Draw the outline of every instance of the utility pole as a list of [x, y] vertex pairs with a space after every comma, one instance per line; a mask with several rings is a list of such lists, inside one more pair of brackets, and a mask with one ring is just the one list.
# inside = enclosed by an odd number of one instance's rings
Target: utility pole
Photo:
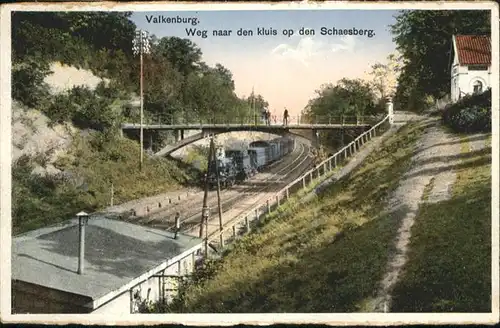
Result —
[[220, 194], [220, 185], [219, 172], [219, 168], [218, 161], [216, 157], [216, 152], [214, 152], [213, 156], [215, 163], [216, 174], [217, 188], [218, 211], [219, 220], [220, 240], [220, 245], [221, 249], [223, 248], [224, 244], [222, 232], [223, 228], [222, 213], [221, 201]]
[[133, 52], [135, 55], [139, 54], [140, 60], [140, 168], [142, 171], [143, 163], [143, 122], [144, 118], [143, 107], [144, 100], [143, 93], [143, 54], [146, 53], [146, 54], [150, 52], [150, 46], [146, 31], [139, 30], [136, 32], [136, 36], [133, 41]]
[[255, 98], [254, 87], [252, 87], [252, 105], [254, 117], [254, 125], [257, 125], [257, 117], [255, 107]]
[[206, 225], [208, 220], [207, 214], [209, 214], [208, 211], [207, 201], [208, 195], [209, 184], [208, 181], [208, 176], [214, 151], [214, 143], [213, 138], [211, 138], [208, 157], [208, 162], [207, 173], [205, 179], [204, 195], [202, 213], [200, 225], [199, 238], [203, 238], [204, 227], [205, 223]]

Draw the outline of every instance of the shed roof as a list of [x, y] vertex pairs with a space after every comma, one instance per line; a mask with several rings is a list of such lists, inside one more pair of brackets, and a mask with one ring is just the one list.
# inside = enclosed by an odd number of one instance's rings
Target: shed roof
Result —
[[173, 234], [162, 230], [102, 217], [91, 217], [85, 229], [85, 249], [84, 274], [78, 274], [79, 234], [78, 219], [69, 220], [57, 225], [28, 232], [12, 239], [12, 279], [31, 283], [88, 297], [94, 301], [114, 291], [181, 254], [202, 244], [202, 239], [186, 235], [179, 234], [177, 239], [173, 239]]
[[491, 41], [490, 36], [478, 35], [455, 35], [455, 41], [458, 54], [458, 58], [460, 65], [491, 65]]

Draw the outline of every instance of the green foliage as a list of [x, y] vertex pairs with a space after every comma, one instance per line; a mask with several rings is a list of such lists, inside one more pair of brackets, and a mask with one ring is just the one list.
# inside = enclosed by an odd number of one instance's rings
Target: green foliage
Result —
[[442, 115], [443, 123], [450, 127], [454, 132], [464, 133], [487, 132], [491, 132], [491, 122], [492, 118], [491, 113], [491, 89], [490, 89], [478, 95], [468, 95], [462, 98], [457, 102], [447, 106], [443, 111]]
[[395, 99], [395, 107], [417, 111], [425, 110], [422, 100], [427, 94], [439, 99], [450, 91], [450, 67], [452, 51], [452, 35], [457, 34], [490, 34], [490, 12], [477, 10], [404, 10], [397, 17], [397, 22], [390, 27], [399, 51], [404, 58], [405, 63], [398, 81], [398, 86]]
[[388, 257], [387, 249], [391, 246], [398, 229], [391, 217], [383, 212], [387, 195], [399, 185], [399, 180], [410, 164], [415, 145], [423, 130], [421, 126], [411, 125], [403, 128], [396, 136], [386, 140], [380, 150], [371, 154], [360, 168], [335, 184], [325, 188], [323, 196], [306, 204], [292, 203], [287, 210], [276, 214], [251, 233], [238, 240], [226, 256], [221, 259], [218, 266], [208, 271], [200, 282], [188, 285], [169, 312], [194, 313], [331, 312], [363, 311], [365, 302], [373, 296], [374, 288], [384, 274]]
[[89, 208], [83, 197], [84, 192], [77, 187], [71, 184], [62, 182], [58, 177], [47, 177], [30, 174], [35, 166], [34, 161], [26, 157], [22, 157], [13, 165], [12, 172], [12, 222], [13, 234], [15, 234], [58, 222], [67, 219], [75, 214], [75, 210], [88, 210]]
[[[113, 120], [136, 118], [134, 111], [109, 110], [110, 103], [121, 97], [115, 92], [101, 92], [99, 99], [91, 95], [89, 90], [73, 89], [68, 95], [56, 96], [47, 106], [44, 102], [48, 96], [43, 80], [48, 73], [48, 64], [55, 61], [81, 68], [90, 69], [96, 76], [109, 78], [112, 82], [110, 87], [123, 93], [139, 92], [139, 58], [132, 55], [132, 41], [135, 35], [136, 26], [129, 19], [131, 13], [107, 12], [47, 12], [43, 13], [15, 12], [13, 16], [13, 43], [14, 81], [13, 96], [22, 103], [31, 107], [38, 107], [56, 120], [72, 119], [82, 126], [103, 128], [113, 125]], [[146, 117], [164, 122], [182, 121], [197, 122], [201, 119], [207, 120], [216, 116], [222, 119], [235, 112], [246, 117], [251, 109], [243, 99], [239, 99], [234, 92], [234, 83], [231, 72], [220, 63], [211, 68], [201, 61], [202, 55], [201, 49], [192, 41], [175, 37], [164, 37], [160, 39], [153, 37], [151, 54], [143, 55], [145, 112]], [[90, 98], [85, 101], [83, 96]]]
[[[12, 32], [14, 61], [21, 60], [28, 57], [36, 57], [50, 61], [60, 61], [68, 63], [64, 59], [69, 59], [76, 64], [78, 57], [92, 54], [92, 50], [109, 49], [115, 51], [121, 51], [130, 56], [132, 51], [132, 41], [135, 31], [135, 24], [129, 20], [131, 12], [27, 12], [17, 11], [12, 14]], [[84, 51], [79, 53], [79, 49]]]
[[72, 121], [75, 126], [82, 128], [89, 128], [102, 131], [113, 126], [118, 123], [121, 115], [122, 106], [120, 106], [119, 99], [120, 95], [119, 91], [114, 88], [105, 86], [102, 82], [98, 87], [95, 92], [86, 87], [79, 86], [60, 94], [54, 96], [46, 108], [40, 108], [44, 113], [55, 122]]
[[[321, 89], [316, 91], [317, 95], [316, 98], [311, 99], [303, 113], [303, 120], [311, 122], [319, 122], [328, 123], [330, 120], [339, 122], [342, 120], [348, 123], [352, 123], [363, 116], [369, 116], [385, 113], [385, 105], [384, 101], [377, 101], [372, 87], [369, 83], [359, 79], [347, 79], [343, 78], [336, 85], [330, 84], [323, 85]], [[334, 131], [324, 133], [322, 139], [327, 141], [327, 144], [337, 147], [350, 142], [357, 134], [353, 131]], [[339, 136], [339, 132], [343, 134]]]
[[183, 39], [176, 37], [162, 37], [155, 46], [155, 52], [163, 57], [173, 64], [175, 69], [180, 72], [184, 77], [197, 70], [197, 67], [201, 61], [202, 53], [201, 49], [189, 39]]
[[62, 172], [52, 177], [42, 177], [30, 174], [34, 167], [40, 160], [23, 157], [15, 163], [12, 170], [13, 180], [13, 192], [12, 196], [13, 206], [13, 228], [15, 233], [26, 231], [67, 219], [80, 210], [95, 211], [109, 205], [111, 185], [113, 182], [114, 192], [114, 203], [120, 203], [135, 199], [154, 195], [176, 189], [181, 185], [193, 182], [193, 176], [182, 169], [172, 160], [145, 157], [145, 163], [142, 171], [139, 170], [139, 152], [138, 145], [130, 140], [120, 138], [114, 135], [96, 132], [86, 137], [74, 136], [72, 148], [68, 154], [59, 158], [55, 165]]
[[198, 163], [200, 171], [204, 172], [207, 170], [208, 166], [208, 159], [209, 147], [201, 146], [194, 146], [189, 152], [186, 158], [186, 162], [190, 164], [195, 164], [195, 162], [199, 162]]
[[[63, 219], [82, 209], [92, 211], [105, 205], [109, 200], [110, 183], [114, 183], [115, 203], [157, 194], [190, 182], [196, 172], [181, 168], [183, 164], [154, 158], [147, 158], [142, 172], [138, 171], [139, 148], [136, 142], [117, 138], [118, 126], [123, 121], [133, 122], [139, 118], [139, 109], [130, 103], [132, 93], [139, 94], [140, 60], [132, 52], [132, 43], [136, 29], [129, 12], [14, 12], [12, 16], [13, 85], [12, 97], [28, 107], [38, 109], [47, 115], [54, 123], [70, 121], [80, 128], [100, 131], [88, 138], [75, 137], [72, 151], [67, 157], [59, 159], [58, 166], [62, 171], [76, 177], [77, 183], [73, 179], [45, 178], [29, 176], [35, 161], [26, 159], [15, 165], [13, 171], [14, 231], [24, 231]], [[220, 64], [210, 67], [201, 61], [202, 53], [197, 45], [186, 39], [168, 37], [157, 40], [154, 36], [151, 54], [143, 54], [144, 112], [146, 121], [172, 122], [181, 120], [193, 122], [214, 117], [224, 118], [236, 115], [247, 116], [251, 109], [246, 100], [236, 97], [232, 72]], [[45, 80], [53, 61], [92, 71], [96, 76], [109, 79], [109, 83], [101, 83], [93, 90], [84, 86], [78, 86], [59, 94], [51, 94]], [[155, 133], [153, 145], [163, 145], [165, 133]]]
[[12, 69], [12, 98], [21, 101], [26, 105], [30, 107], [34, 107], [43, 106], [47, 101], [50, 95], [48, 85], [44, 83], [44, 79], [50, 72], [49, 66], [43, 62], [38, 62], [35, 60], [29, 59], [21, 63], [13, 64]]
[[358, 79], [348, 79], [344, 78], [337, 83], [337, 85], [329, 84], [323, 85], [321, 89], [316, 91], [317, 95], [316, 98], [310, 100], [306, 108], [306, 115], [312, 119], [315, 117], [323, 117], [357, 116], [372, 115], [383, 111], [383, 107], [375, 106], [375, 96], [369, 83]]

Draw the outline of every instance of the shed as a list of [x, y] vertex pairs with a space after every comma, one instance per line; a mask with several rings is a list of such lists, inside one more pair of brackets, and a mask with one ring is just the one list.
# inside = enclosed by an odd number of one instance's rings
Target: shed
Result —
[[169, 300], [178, 281], [171, 276], [187, 275], [193, 271], [197, 253], [202, 247], [203, 239], [181, 234], [175, 240], [172, 233], [166, 231], [99, 216], [90, 218], [86, 227], [85, 238], [84, 269], [83, 274], [78, 274], [79, 244], [79, 225], [77, 219], [69, 220], [60, 224], [28, 232], [12, 238], [12, 313], [97, 313], [117, 315], [137, 312], [140, 302], [144, 300], [157, 301], [162, 299]]
[[455, 102], [465, 95], [469, 94], [482, 93], [491, 87], [491, 40], [490, 36], [482, 35], [454, 35], [452, 41], [451, 88], [451, 100]]

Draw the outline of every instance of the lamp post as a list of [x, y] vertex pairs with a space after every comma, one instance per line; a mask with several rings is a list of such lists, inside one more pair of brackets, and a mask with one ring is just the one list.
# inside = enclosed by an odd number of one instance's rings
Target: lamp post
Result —
[[76, 214], [79, 220], [79, 248], [78, 269], [78, 274], [83, 274], [84, 268], [84, 263], [85, 241], [85, 227], [88, 223], [88, 221], [89, 215], [83, 211]]
[[143, 101], [143, 54], [148, 54], [150, 51], [150, 45], [147, 31], [140, 30], [136, 31], [136, 36], [133, 41], [133, 53], [140, 56], [140, 168], [142, 171], [143, 161]]

